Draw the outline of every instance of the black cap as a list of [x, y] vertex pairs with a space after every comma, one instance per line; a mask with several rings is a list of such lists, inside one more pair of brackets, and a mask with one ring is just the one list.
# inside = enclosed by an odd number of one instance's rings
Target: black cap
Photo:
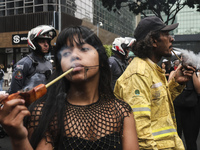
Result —
[[169, 25], [167, 25], [159, 18], [155, 16], [149, 16], [151, 17], [146, 17], [140, 21], [134, 32], [134, 37], [135, 37], [137, 41], [144, 39], [149, 32], [152, 31], [170, 31], [175, 29], [176, 27], [177, 29], [178, 23]]

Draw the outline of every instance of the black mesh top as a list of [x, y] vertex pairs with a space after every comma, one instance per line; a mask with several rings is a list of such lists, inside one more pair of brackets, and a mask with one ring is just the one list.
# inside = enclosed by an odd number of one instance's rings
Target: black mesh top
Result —
[[[128, 116], [132, 111], [131, 107], [125, 102], [117, 99], [112, 99], [104, 96], [100, 96], [102, 97], [95, 103], [89, 105], [81, 106], [73, 105], [66, 101], [65, 105], [64, 120], [64, 124], [63, 143], [63, 147], [67, 150], [111, 150], [113, 149], [118, 150], [122, 150], [121, 138], [123, 134], [123, 124], [124, 118]], [[51, 141], [46, 140], [53, 145], [54, 149], [57, 149], [56, 139], [58, 139], [57, 130], [57, 117], [54, 117], [50, 124], [48, 128], [48, 135], [45, 136], [51, 136]], [[42, 103], [37, 105], [32, 113], [32, 115], [29, 120], [28, 127], [29, 129], [36, 128], [39, 121], [39, 118], [41, 114], [40, 111], [44, 104]]]

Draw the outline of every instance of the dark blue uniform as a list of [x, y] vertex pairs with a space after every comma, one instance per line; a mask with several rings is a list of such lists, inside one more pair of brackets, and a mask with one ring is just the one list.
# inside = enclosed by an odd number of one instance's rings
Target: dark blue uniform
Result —
[[52, 65], [50, 61], [45, 58], [41, 58], [37, 56], [33, 53], [29, 54], [31, 55], [28, 55], [20, 60], [21, 61], [18, 61], [14, 67], [11, 84], [9, 92], [9, 94], [11, 94], [21, 90], [25, 90], [26, 91], [31, 89], [36, 86], [40, 84], [46, 84], [46, 82], [52, 71]]
[[111, 56], [110, 58], [109, 56], [109, 63], [111, 71], [112, 79], [111, 85], [113, 90], [114, 90], [114, 87], [117, 80], [122, 74], [125, 70], [128, 65], [128, 62], [125, 60], [123, 60], [123, 61], [115, 56]]

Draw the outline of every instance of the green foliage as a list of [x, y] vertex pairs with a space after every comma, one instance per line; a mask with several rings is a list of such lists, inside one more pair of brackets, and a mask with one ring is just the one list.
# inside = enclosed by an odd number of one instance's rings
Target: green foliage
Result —
[[104, 47], [106, 51], [107, 56], [109, 57], [113, 55], [112, 49], [112, 45], [104, 45]]
[[[101, 0], [103, 4], [103, 6], [109, 10], [109, 11], [113, 11], [120, 10], [121, 7], [128, 7], [130, 11], [131, 11], [136, 15], [140, 13], [146, 16], [145, 12], [143, 11], [148, 10], [149, 10], [158, 17], [162, 19], [166, 24], [173, 23], [174, 23], [176, 15], [183, 7], [187, 6], [191, 8], [195, 8], [196, 5], [197, 7], [197, 11], [200, 11], [200, 4], [199, 0]], [[167, 17], [164, 19], [162, 18], [162, 14], [164, 13]]]

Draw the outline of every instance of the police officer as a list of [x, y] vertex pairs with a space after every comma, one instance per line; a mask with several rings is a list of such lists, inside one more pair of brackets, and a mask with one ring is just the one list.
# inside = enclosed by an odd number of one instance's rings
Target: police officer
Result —
[[9, 94], [11, 94], [21, 90], [27, 91], [40, 84], [45, 84], [48, 78], [51, 75], [52, 71], [52, 65], [50, 61], [45, 58], [45, 55], [49, 53], [52, 48], [51, 44], [50, 44], [52, 39], [56, 36], [56, 31], [53, 27], [46, 25], [41, 25], [36, 27], [29, 31], [28, 36], [28, 45], [30, 49], [32, 52], [28, 55], [20, 60], [15, 64], [13, 72], [12, 77], [11, 85], [9, 90]]
[[111, 85], [113, 90], [115, 85], [116, 80], [120, 77], [125, 70], [128, 65], [128, 61], [126, 59], [133, 44], [136, 41], [135, 38], [125, 37], [126, 38], [120, 37], [117, 38], [116, 37], [112, 44], [112, 50], [114, 53], [114, 55], [110, 57], [109, 58], [109, 63], [111, 71], [112, 76], [112, 80]]

